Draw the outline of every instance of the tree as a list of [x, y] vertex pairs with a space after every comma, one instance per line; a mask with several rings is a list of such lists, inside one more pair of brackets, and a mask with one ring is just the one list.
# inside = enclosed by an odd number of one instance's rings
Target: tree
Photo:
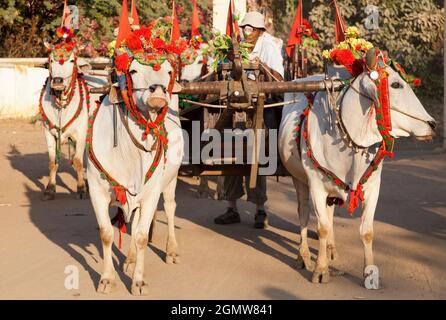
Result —
[[[63, 0], [5, 0], [0, 3], [0, 57], [27, 57], [46, 56], [46, 51], [42, 42], [54, 38], [55, 28], [60, 25], [63, 7]], [[118, 19], [121, 7], [122, 0], [82, 0], [72, 1], [68, 0], [68, 4], [74, 4], [78, 6], [80, 12], [81, 26], [79, 36], [87, 46], [84, 54], [95, 56], [105, 54], [107, 43], [113, 39], [113, 31], [118, 25]], [[136, 0], [141, 23], [146, 24], [150, 21], [162, 16], [172, 15], [171, 1]], [[182, 31], [187, 35], [190, 31], [190, 14], [192, 10], [192, 2], [188, 0], [176, 0], [178, 14]], [[212, 20], [211, 16], [212, 12], [211, 2], [206, 0], [197, 0], [198, 5], [201, 9], [201, 21], [203, 25], [202, 30], [204, 35], [210, 34]]]

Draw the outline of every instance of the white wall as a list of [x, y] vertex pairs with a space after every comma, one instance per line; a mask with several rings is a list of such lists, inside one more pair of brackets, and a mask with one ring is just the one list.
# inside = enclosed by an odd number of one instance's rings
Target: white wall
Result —
[[48, 70], [43, 68], [28, 67], [21, 65], [5, 67], [0, 67], [0, 119], [11, 118], [29, 118], [35, 116], [38, 112], [38, 108], [40, 93], [43, 86], [48, 75]]
[[[221, 32], [225, 34], [226, 30], [227, 17], [230, 0], [213, 0], [213, 28]], [[242, 20], [246, 12], [246, 0], [234, 0], [234, 3], [236, 12], [240, 13], [240, 21]]]

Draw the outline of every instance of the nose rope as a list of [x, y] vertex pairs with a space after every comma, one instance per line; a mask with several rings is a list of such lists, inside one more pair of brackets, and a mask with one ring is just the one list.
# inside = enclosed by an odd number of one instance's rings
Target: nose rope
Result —
[[404, 112], [393, 107], [391, 107], [391, 110], [397, 112], [406, 116], [413, 119], [424, 123], [429, 124], [429, 121], [425, 120], [419, 118]]

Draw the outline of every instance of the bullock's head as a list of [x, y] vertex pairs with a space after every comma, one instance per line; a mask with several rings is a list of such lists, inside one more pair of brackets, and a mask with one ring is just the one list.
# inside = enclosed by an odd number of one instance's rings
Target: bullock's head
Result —
[[[162, 18], [154, 21], [147, 27], [142, 26], [141, 28], [132, 32], [125, 40], [125, 45], [117, 50], [118, 54], [115, 59], [115, 65], [121, 79], [125, 75], [128, 92], [136, 106], [143, 111], [156, 111], [170, 104], [171, 95], [181, 90], [180, 86], [176, 81], [176, 68], [178, 61], [178, 57], [188, 49], [188, 45], [186, 40], [181, 38], [174, 42], [167, 40], [171, 38], [170, 32], [171, 28], [168, 22], [171, 20]], [[120, 80], [121, 90], [123, 85]]]
[[130, 77], [134, 101], [137, 107], [141, 110], [157, 111], [170, 103], [171, 94], [177, 92], [181, 89], [175, 79], [175, 71], [169, 59], [167, 59], [158, 64], [152, 65], [146, 64], [137, 59], [133, 59], [130, 63], [128, 70], [127, 77]]
[[388, 85], [390, 105], [390, 110], [392, 128], [391, 133], [395, 138], [413, 136], [420, 140], [430, 140], [435, 134], [436, 121], [429, 115], [415, 94], [411, 86], [404, 74], [402, 69], [396, 70], [389, 65], [384, 63], [384, 59], [379, 53], [379, 49], [370, 49], [367, 53], [365, 59], [367, 70], [363, 75], [360, 83], [361, 87], [366, 93], [370, 97], [377, 103], [379, 91], [376, 82], [376, 78], [383, 75], [380, 73], [386, 72], [388, 76]]
[[204, 77], [212, 72], [212, 62], [214, 61], [212, 57], [208, 55], [207, 50], [207, 45], [203, 44], [196, 48], [194, 47], [187, 50], [181, 55], [181, 73], [180, 82], [189, 82], [200, 81]]
[[76, 46], [75, 42], [71, 39], [65, 40], [55, 45], [51, 45], [45, 41], [45, 45], [50, 52], [49, 60], [48, 60], [51, 85], [52, 90], [58, 95], [66, 91], [72, 82], [77, 78], [77, 74], [91, 68], [90, 65], [83, 60], [77, 58], [77, 53], [80, 48]]
[[[390, 125], [390, 133], [394, 138], [413, 136], [420, 140], [430, 140], [435, 134], [436, 122], [427, 112], [416, 95], [400, 70], [395, 70], [389, 64], [389, 60], [385, 59], [378, 49], [373, 48], [368, 51], [365, 58], [365, 71], [354, 80], [352, 86], [355, 90], [349, 89], [346, 94], [342, 108], [342, 116], [344, 124], [351, 137], [356, 144], [363, 146], [369, 146], [382, 140], [379, 127]], [[389, 101], [388, 106], [390, 110], [383, 118], [390, 118], [389, 123], [382, 119], [385, 123], [377, 123], [374, 106], [380, 104], [380, 96], [384, 94], [382, 87], [387, 87]], [[358, 95], [355, 91], [359, 92], [360, 107], [358, 109]], [[380, 80], [387, 79], [387, 83]]]

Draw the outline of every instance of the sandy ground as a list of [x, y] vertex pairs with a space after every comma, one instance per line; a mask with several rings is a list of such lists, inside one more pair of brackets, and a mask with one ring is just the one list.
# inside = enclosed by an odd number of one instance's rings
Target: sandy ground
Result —
[[[328, 285], [313, 285], [310, 272], [295, 269], [299, 227], [294, 193], [290, 178], [269, 179], [269, 207], [271, 228], [256, 231], [253, 227], [253, 207], [245, 202], [241, 206], [242, 224], [227, 226], [215, 226], [212, 219], [225, 210], [225, 203], [212, 200], [196, 198], [196, 179], [181, 178], [177, 191], [177, 208], [176, 229], [182, 256], [181, 265], [167, 265], [163, 262], [167, 230], [164, 213], [160, 211], [153, 245], [146, 249], [146, 277], [151, 289], [148, 299], [423, 299], [446, 299], [446, 155], [432, 155], [433, 145], [414, 144], [399, 151], [397, 159], [385, 165], [381, 197], [376, 213], [374, 246], [376, 263], [380, 268], [382, 289], [370, 292], [362, 287], [363, 248], [359, 238], [359, 216], [350, 217], [342, 210], [336, 210], [335, 230], [339, 256], [333, 267], [346, 273], [342, 276], [333, 277]], [[95, 292], [102, 267], [101, 248], [94, 214], [89, 200], [76, 200], [73, 193], [76, 188], [73, 170], [64, 161], [59, 174], [56, 201], [42, 202], [39, 197], [47, 181], [47, 156], [43, 132], [40, 127], [17, 121], [0, 121], [0, 299], [135, 299], [129, 292], [131, 279], [120, 270], [130, 238], [125, 234], [123, 252], [114, 247], [115, 262], [118, 272], [117, 287], [111, 295], [105, 296]], [[73, 266], [79, 269], [79, 289], [68, 290], [64, 287], [67, 266]], [[311, 219], [310, 246], [314, 256], [317, 250], [314, 218]]]

